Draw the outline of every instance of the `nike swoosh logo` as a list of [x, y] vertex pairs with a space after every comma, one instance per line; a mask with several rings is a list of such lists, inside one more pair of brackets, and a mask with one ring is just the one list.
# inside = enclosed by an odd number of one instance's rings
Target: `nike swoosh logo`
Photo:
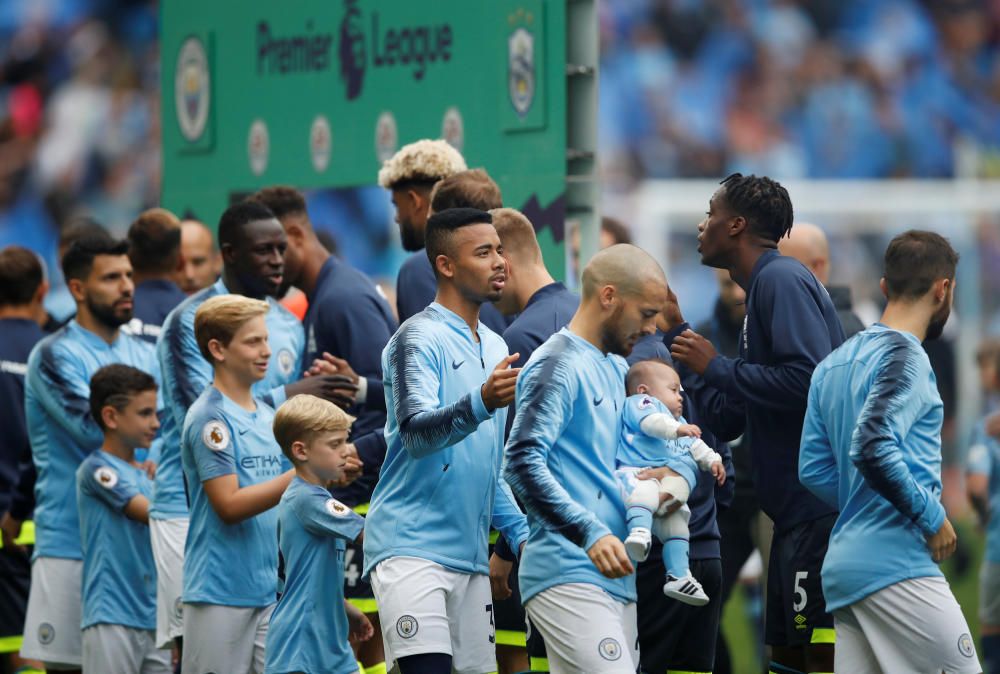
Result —
[[593, 400], [593, 403], [595, 407], [600, 405], [604, 398], [603, 396], [599, 397], [595, 396]]
[[453, 369], [458, 369], [463, 363], [464, 365], [464, 360], [462, 361], [453, 361], [452, 365]]

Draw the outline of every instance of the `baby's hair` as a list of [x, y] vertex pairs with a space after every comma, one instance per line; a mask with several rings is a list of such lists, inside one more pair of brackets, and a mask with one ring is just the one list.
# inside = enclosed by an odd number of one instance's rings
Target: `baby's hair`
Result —
[[651, 379], [657, 376], [656, 371], [656, 366], [662, 366], [667, 368], [676, 373], [676, 370], [671, 363], [661, 358], [652, 358], [634, 363], [629, 369], [626, 378], [626, 387], [628, 395], [634, 395], [639, 385], [646, 383]]
[[273, 422], [273, 432], [276, 440], [287, 457], [294, 462], [291, 452], [291, 445], [297, 441], [307, 443], [317, 434], [326, 432], [349, 431], [353, 422], [354, 418], [329, 401], [307, 394], [299, 394], [289, 399], [277, 409]]

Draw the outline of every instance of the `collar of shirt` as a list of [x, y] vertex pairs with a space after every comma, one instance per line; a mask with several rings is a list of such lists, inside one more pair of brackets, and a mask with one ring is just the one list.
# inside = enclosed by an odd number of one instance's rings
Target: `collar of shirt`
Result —
[[916, 336], [909, 332], [905, 331], [897, 330], [879, 322], [872, 324], [871, 329], [878, 331], [892, 331], [902, 335], [903, 336], [917, 347], [922, 347], [920, 340]]
[[586, 350], [599, 359], [608, 359], [612, 354], [605, 353], [603, 352], [590, 342], [570, 330], [568, 326], [560, 329], [559, 334], [563, 334], [582, 346]]
[[763, 253], [756, 262], [752, 270], [749, 281], [747, 290], [753, 287], [753, 285], [757, 277], [765, 267], [779, 257], [781, 256], [778, 250], [768, 250]]
[[566, 291], [566, 288], [564, 284], [560, 282], [553, 282], [537, 290], [531, 297], [525, 307], [525, 309], [549, 296], [557, 293]]
[[[456, 313], [445, 307], [434, 300], [427, 308], [433, 312], [441, 316], [444, 322], [457, 331], [469, 336], [471, 339], [472, 331], [464, 319]], [[477, 322], [476, 334], [479, 338], [481, 343], [484, 335], [484, 324], [480, 318]]]
[[83, 341], [89, 346], [103, 350], [108, 350], [116, 348], [123, 338], [123, 332], [119, 329], [116, 333], [115, 339], [110, 344], [96, 334], [82, 326], [74, 318], [66, 325], [67, 329], [77, 337]]
[[338, 264], [338, 262], [335, 256], [331, 254], [323, 264], [317, 278], [315, 287], [312, 294], [309, 298], [310, 302], [312, 301], [327, 279], [335, 270]]

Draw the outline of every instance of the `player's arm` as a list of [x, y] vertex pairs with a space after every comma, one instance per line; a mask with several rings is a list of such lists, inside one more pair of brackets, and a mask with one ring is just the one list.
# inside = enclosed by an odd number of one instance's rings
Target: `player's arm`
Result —
[[205, 480], [202, 484], [210, 504], [221, 520], [227, 524], [236, 524], [255, 516], [276, 506], [280, 500], [282, 495], [294, 476], [294, 470], [290, 470], [266, 482], [240, 488], [236, 473]]
[[419, 325], [409, 324], [399, 332], [390, 347], [384, 374], [392, 383], [394, 411], [399, 424], [399, 435], [404, 449], [415, 458], [423, 458], [457, 443], [475, 431], [482, 422], [491, 416], [492, 412], [487, 406], [482, 387], [477, 387], [451, 404], [442, 405], [438, 395], [440, 384], [439, 372], [442, 368], [451, 366], [439, 351], [432, 337], [424, 332]]
[[966, 488], [967, 494], [981, 524], [985, 526], [990, 517], [989, 481], [994, 468], [987, 443], [988, 439], [981, 427], [977, 427], [972, 447], [969, 449], [966, 465]]
[[823, 379], [816, 379], [810, 389], [807, 408], [801, 437], [798, 472], [800, 482], [821, 500], [834, 507], [839, 509], [839, 470], [822, 414], [822, 407], [819, 400], [819, 392]]
[[297, 498], [292, 501], [292, 506], [299, 520], [307, 531], [317, 536], [326, 536], [354, 541], [361, 535], [364, 528], [365, 519], [349, 508], [332, 497], [315, 494], [309, 494], [307, 498]]
[[86, 495], [101, 501], [115, 510], [123, 512], [128, 518], [148, 525], [149, 500], [141, 493], [136, 485], [123, 477], [119, 471], [110, 465], [100, 465], [96, 469], [81, 473], [78, 479], [78, 489]]
[[176, 315], [172, 313], [169, 317], [157, 345], [157, 355], [169, 410], [174, 416], [179, 428], [183, 428], [185, 412], [211, 383], [213, 374], [211, 365], [200, 352], [194, 334], [194, 311], [181, 311]]
[[[763, 306], [770, 305], [771, 310], [768, 325], [775, 364], [766, 365], [749, 363], [741, 358], [729, 358], [716, 354], [708, 341], [695, 333], [684, 333], [675, 342], [674, 357], [683, 360], [696, 371], [700, 370], [708, 383], [733, 398], [776, 410], [803, 410], [806, 405], [811, 376], [814, 369], [833, 349], [825, 318], [819, 306], [805, 287], [774, 288], [774, 279], [763, 279], [766, 283], [760, 290]], [[678, 345], [686, 349], [685, 355], [676, 354]]]
[[492, 527], [502, 533], [501, 539], [509, 542], [510, 551], [515, 554], [519, 553], [522, 544], [528, 539], [528, 529], [526, 516], [517, 505], [509, 486], [503, 478], [502, 473], [498, 477], [492, 512], [491, 523]]
[[98, 448], [103, 441], [103, 433], [92, 416], [89, 404], [89, 378], [82, 364], [65, 345], [49, 342], [36, 347], [30, 356], [27, 383], [52, 421], [65, 430], [79, 447]]
[[571, 412], [571, 402], [576, 394], [576, 385], [567, 375], [567, 370], [573, 366], [561, 360], [557, 355], [536, 361], [526, 370], [518, 387], [518, 410], [506, 448], [506, 463], [503, 473], [513, 492], [529, 512], [540, 519], [550, 529], [562, 535], [585, 550], [589, 550], [599, 539], [610, 534], [610, 529], [592, 513], [575, 502], [564, 488], [553, 476], [547, 464], [547, 458], [552, 447], [569, 423]]
[[689, 450], [700, 470], [705, 471], [709, 471], [712, 465], [717, 463], [721, 464], [723, 460], [722, 456], [701, 439], [696, 437], [690, 444]]
[[138, 494], [130, 499], [123, 509], [124, 514], [131, 519], [148, 525], [149, 517], [149, 500], [141, 494]]
[[856, 424], [851, 443], [850, 459], [870, 487], [888, 501], [902, 514], [915, 523], [928, 539], [937, 533], [946, 520], [945, 510], [937, 497], [915, 479], [904, 460], [901, 445], [921, 410], [912, 397], [912, 392], [922, 383], [919, 379], [929, 374], [912, 345], [903, 336], [896, 336], [884, 355]]

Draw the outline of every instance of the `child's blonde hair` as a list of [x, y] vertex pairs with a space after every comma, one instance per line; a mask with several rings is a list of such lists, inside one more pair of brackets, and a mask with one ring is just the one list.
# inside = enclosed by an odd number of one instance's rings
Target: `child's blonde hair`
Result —
[[195, 337], [201, 354], [211, 363], [215, 363], [207, 344], [213, 339], [218, 340], [223, 346], [228, 346], [236, 332], [251, 319], [264, 315], [269, 311], [269, 304], [265, 301], [230, 294], [212, 297], [204, 302], [195, 312], [194, 327]]
[[272, 424], [274, 436], [285, 455], [294, 462], [291, 452], [291, 445], [297, 441], [308, 443], [317, 434], [326, 432], [349, 431], [355, 419], [331, 402], [309, 394], [298, 394], [289, 399], [278, 408]]

